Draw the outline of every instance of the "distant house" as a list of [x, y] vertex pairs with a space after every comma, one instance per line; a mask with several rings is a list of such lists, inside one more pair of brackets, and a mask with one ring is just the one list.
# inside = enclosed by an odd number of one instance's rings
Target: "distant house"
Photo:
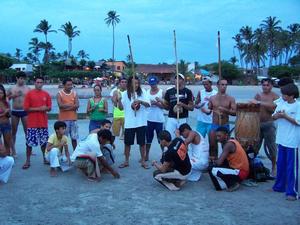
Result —
[[170, 81], [176, 72], [176, 67], [175, 65], [165, 64], [137, 64], [136, 71], [136, 72], [141, 74], [145, 76], [143, 77], [149, 77], [147, 76], [153, 75], [157, 76], [160, 81]]
[[[121, 72], [121, 73], [125, 70], [126, 66], [126, 65], [125, 61], [106, 61], [105, 64], [109, 67], [116, 72]], [[114, 69], [113, 67], [114, 65]]]
[[26, 73], [30, 73], [29, 74], [33, 72], [33, 68], [32, 64], [14, 64], [9, 68], [14, 69], [18, 71], [21, 71]]

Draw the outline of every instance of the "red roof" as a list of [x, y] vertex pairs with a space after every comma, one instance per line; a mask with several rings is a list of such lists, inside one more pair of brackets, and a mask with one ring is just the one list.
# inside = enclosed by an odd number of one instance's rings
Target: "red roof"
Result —
[[175, 73], [176, 71], [176, 67], [175, 65], [163, 64], [137, 64], [136, 71], [136, 72], [140, 73], [153, 74], [166, 74]]

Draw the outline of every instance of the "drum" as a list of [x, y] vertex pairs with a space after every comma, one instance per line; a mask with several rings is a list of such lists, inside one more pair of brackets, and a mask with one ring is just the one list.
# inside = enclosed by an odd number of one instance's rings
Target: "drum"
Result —
[[249, 148], [253, 148], [254, 152], [258, 153], [259, 149], [260, 135], [260, 106], [259, 104], [247, 103], [238, 103], [237, 106], [237, 111], [236, 116], [237, 116], [235, 124], [235, 138], [237, 139], [244, 149], [246, 152]]

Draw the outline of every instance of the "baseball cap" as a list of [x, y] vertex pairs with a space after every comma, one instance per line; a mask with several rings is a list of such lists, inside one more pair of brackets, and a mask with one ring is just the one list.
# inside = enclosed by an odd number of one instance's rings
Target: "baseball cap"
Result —
[[157, 77], [153, 76], [151, 76], [148, 80], [149, 85], [155, 85], [159, 82], [158, 81]]
[[[183, 74], [179, 73], [178, 74], [179, 79], [181, 79], [185, 80], [185, 78]], [[175, 80], [176, 78], [176, 73], [175, 75]]]

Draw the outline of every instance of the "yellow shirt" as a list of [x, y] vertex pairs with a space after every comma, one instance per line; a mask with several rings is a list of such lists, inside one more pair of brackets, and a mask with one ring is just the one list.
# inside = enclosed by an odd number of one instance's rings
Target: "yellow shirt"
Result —
[[[49, 143], [55, 146], [63, 142], [68, 143], [68, 139], [66, 135], [63, 135], [61, 139], [58, 139], [57, 135], [56, 134], [57, 133], [52, 134], [48, 139], [48, 143]], [[60, 148], [61, 154], [63, 149], [62, 148], [61, 149]], [[46, 148], [45, 154], [46, 153], [48, 152]]]

